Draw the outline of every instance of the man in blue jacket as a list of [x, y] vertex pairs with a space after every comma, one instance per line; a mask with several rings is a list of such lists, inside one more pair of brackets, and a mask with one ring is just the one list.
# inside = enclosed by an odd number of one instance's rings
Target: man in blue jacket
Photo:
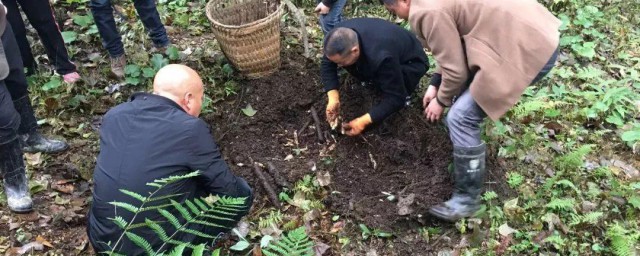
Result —
[[399, 26], [384, 20], [375, 18], [355, 18], [340, 23], [326, 35], [324, 43], [324, 55], [321, 65], [321, 79], [328, 97], [328, 102], [326, 110], [326, 118], [333, 129], [337, 127], [340, 104], [338, 90], [340, 86], [337, 71], [338, 66], [342, 67], [359, 80], [371, 84], [382, 93], [382, 101], [365, 114], [343, 125], [346, 134], [352, 136], [359, 135], [369, 124], [378, 123], [405, 106], [417, 87], [421, 78], [426, 72], [428, 68], [428, 59], [420, 43], [415, 35]]
[[[204, 94], [203, 84], [197, 73], [190, 68], [182, 65], [172, 64], [161, 69], [154, 79], [154, 93], [137, 93], [132, 96], [130, 101], [116, 106], [105, 115], [100, 130], [100, 151], [94, 173], [93, 203], [89, 215], [88, 236], [96, 252], [110, 251], [123, 232], [111, 219], [120, 215], [126, 220], [131, 220], [132, 214], [124, 210], [115, 208], [110, 202], [126, 202], [138, 207], [141, 203], [117, 190], [124, 189], [146, 196], [156, 188], [145, 185], [155, 180], [189, 173], [198, 170], [202, 173], [199, 176], [174, 183], [163, 189], [155, 198], [165, 195], [179, 194], [173, 200], [181, 203], [186, 199], [205, 197], [211, 194], [223, 196], [246, 198], [244, 211], [222, 226], [233, 227], [248, 211], [252, 202], [252, 191], [245, 180], [233, 174], [225, 162], [210, 132], [209, 127], [204, 121], [198, 118]], [[138, 228], [133, 233], [145, 238], [156, 251], [162, 243], [159, 237], [148, 228]], [[141, 255], [143, 251], [125, 237], [114, 251], [131, 255]], [[229, 230], [224, 228], [207, 228], [202, 226], [189, 227], [214, 237]], [[191, 234], [180, 234], [172, 239], [198, 244], [209, 242]], [[144, 223], [145, 218], [158, 220], [163, 218], [157, 211], [147, 211], [135, 218]], [[171, 225], [165, 221], [162, 227], [170, 229]]]

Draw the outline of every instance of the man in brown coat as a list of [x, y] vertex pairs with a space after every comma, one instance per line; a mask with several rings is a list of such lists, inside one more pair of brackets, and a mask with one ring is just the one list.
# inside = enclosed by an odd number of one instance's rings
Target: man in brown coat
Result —
[[437, 63], [437, 68], [423, 99], [426, 118], [432, 122], [440, 119], [444, 108], [451, 107], [445, 120], [454, 148], [454, 167], [455, 187], [453, 197], [448, 201], [431, 208], [430, 213], [440, 218], [451, 221], [472, 215], [480, 208], [480, 194], [485, 174], [485, 145], [480, 139], [480, 125], [486, 116], [496, 121], [517, 103], [526, 87], [544, 77], [554, 65], [557, 55], [560, 21], [535, 0], [507, 0], [497, 1], [473, 0], [380, 0], [388, 10], [409, 21], [413, 30], [424, 46], [431, 51]]

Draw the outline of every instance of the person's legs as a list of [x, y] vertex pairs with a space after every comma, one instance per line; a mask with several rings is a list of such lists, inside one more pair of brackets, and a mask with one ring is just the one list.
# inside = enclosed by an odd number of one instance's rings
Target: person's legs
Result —
[[329, 13], [322, 15], [320, 15], [319, 19], [319, 23], [322, 30], [325, 35], [335, 27], [335, 25], [341, 22], [343, 18], [342, 15], [343, 9], [346, 4], [346, 0], [337, 0], [331, 7]]
[[480, 125], [486, 116], [483, 110], [480, 108], [471, 95], [470, 90], [466, 90], [458, 98], [451, 108], [445, 119], [454, 149], [454, 168], [453, 172], [454, 182], [454, 192], [451, 199], [433, 207], [428, 211], [435, 216], [445, 220], [452, 221], [473, 215], [480, 207], [480, 195], [484, 180], [485, 172], [486, 145], [481, 140], [481, 134]]
[[26, 33], [26, 28], [21, 16], [18, 6], [17, 0], [6, 0], [2, 2], [7, 8], [7, 13], [6, 17], [13, 30], [15, 37], [19, 47], [22, 61], [24, 65], [27, 69], [28, 74], [33, 74], [37, 68], [35, 60], [31, 50], [30, 44], [27, 38]]
[[140, 19], [147, 30], [150, 37], [155, 47], [160, 48], [165, 47], [169, 44], [169, 40], [164, 26], [162, 23], [154, 0], [134, 0], [134, 4]]
[[1, 38], [6, 58], [9, 68], [9, 74], [4, 80], [7, 89], [13, 101], [13, 106], [20, 116], [21, 121], [17, 132], [20, 137], [20, 141], [23, 147], [22, 151], [29, 152], [36, 152], [55, 153], [66, 149], [68, 145], [61, 141], [44, 138], [37, 130], [37, 121], [29, 97], [27, 88], [28, 86], [21, 60], [18, 47], [10, 26], [7, 26], [4, 33]]
[[31, 24], [37, 32], [45, 49], [50, 61], [55, 67], [58, 74], [63, 75], [76, 72], [76, 66], [71, 62], [60, 31], [52, 10], [48, 0], [18, 0], [19, 3]]
[[3, 183], [9, 209], [15, 212], [27, 212], [32, 210], [32, 201], [29, 193], [28, 184], [25, 167], [23, 159], [23, 155], [17, 135], [17, 130], [20, 124], [20, 117], [13, 106], [10, 95], [3, 81], [0, 81], [0, 173], [3, 179]]
[[113, 14], [113, 9], [110, 0], [90, 0], [90, 7], [100, 35], [102, 40], [103, 45], [107, 50], [112, 58], [118, 57], [124, 54], [124, 46], [121, 40], [121, 36], [118, 32]]

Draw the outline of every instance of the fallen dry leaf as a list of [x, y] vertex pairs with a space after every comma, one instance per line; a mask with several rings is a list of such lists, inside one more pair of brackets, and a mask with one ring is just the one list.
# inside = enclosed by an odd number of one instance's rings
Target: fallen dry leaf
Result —
[[27, 244], [26, 244], [21, 247], [14, 247], [8, 250], [5, 254], [5, 256], [18, 256], [23, 255], [26, 253], [36, 251], [40, 251], [44, 249], [44, 245], [38, 242], [31, 242]]
[[330, 231], [330, 233], [336, 233], [340, 231], [344, 228], [345, 224], [344, 221], [340, 221], [335, 223], [334, 223]]
[[397, 205], [398, 209], [398, 215], [403, 216], [411, 214], [414, 210], [409, 207], [414, 203], [415, 197], [415, 195], [416, 194], [412, 193], [406, 196], [401, 196], [398, 201]]
[[55, 183], [57, 184], [52, 184], [52, 188], [57, 191], [68, 194], [72, 194], [74, 192], [75, 188], [73, 184], [59, 184]]
[[19, 223], [11, 222], [13, 223], [9, 223], [9, 228], [10, 232], [12, 230], [14, 230], [20, 227], [20, 224]]
[[315, 256], [320, 256], [324, 255], [325, 252], [329, 249], [330, 249], [330, 246], [321, 242], [319, 242], [313, 247], [314, 249]]
[[53, 245], [43, 237], [40, 235], [39, 234], [36, 238], [36, 242], [38, 242], [50, 248], [53, 248]]
[[324, 187], [324, 186], [328, 186], [331, 182], [331, 176], [329, 172], [325, 172], [327, 173], [320, 173], [320, 174], [316, 176], [316, 178], [318, 185]]
[[28, 165], [32, 166], [36, 166], [42, 163], [42, 155], [39, 151], [38, 153], [32, 154], [28, 153], [24, 153], [24, 155], [27, 161]]

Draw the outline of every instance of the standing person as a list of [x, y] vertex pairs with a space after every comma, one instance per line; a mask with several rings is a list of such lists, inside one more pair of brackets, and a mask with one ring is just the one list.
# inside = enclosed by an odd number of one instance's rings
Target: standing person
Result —
[[455, 188], [451, 199], [430, 209], [430, 213], [441, 219], [452, 221], [471, 216], [480, 208], [480, 195], [484, 182], [486, 145], [481, 139], [480, 125], [487, 116], [493, 120], [497, 120], [516, 104], [527, 87], [543, 78], [554, 65], [558, 53], [560, 21], [543, 6], [534, 0], [510, 0], [496, 1], [474, 0], [380, 0], [389, 11], [404, 19], [408, 19], [413, 30], [426, 48], [430, 49], [437, 63], [437, 69], [423, 99], [426, 119], [433, 121], [439, 120], [445, 108], [450, 107], [445, 122], [448, 127], [453, 145]]
[[328, 103], [326, 109], [326, 118], [332, 128], [336, 128], [340, 109], [338, 67], [342, 67], [359, 80], [366, 84], [370, 84], [382, 94], [382, 101], [376, 105], [367, 113], [341, 126], [347, 135], [354, 136], [361, 134], [366, 127], [374, 123], [379, 123], [408, 104], [411, 96], [418, 86], [420, 80], [428, 68], [427, 56], [415, 35], [397, 25], [381, 19], [373, 18], [355, 18], [337, 24], [335, 28], [326, 35], [324, 42], [324, 55], [320, 68], [322, 82], [328, 97]]
[[[125, 76], [124, 69], [126, 62], [124, 47], [121, 37], [116, 26], [113, 14], [114, 10], [110, 0], [91, 0], [90, 3], [91, 10], [102, 40], [103, 45], [107, 50], [110, 56], [111, 62], [111, 70], [114, 75], [121, 78]], [[165, 49], [170, 43], [166, 30], [160, 19], [154, 0], [133, 0], [138, 15], [147, 31], [156, 49]]]
[[20, 51], [23, 63], [26, 68], [29, 75], [33, 73], [37, 68], [37, 64], [32, 53], [30, 45], [27, 39], [25, 25], [19, 11], [18, 3], [26, 15], [30, 23], [36, 30], [44, 47], [50, 62], [55, 68], [57, 73], [62, 76], [64, 81], [68, 83], [75, 83], [80, 78], [75, 65], [71, 62], [58, 25], [53, 14], [52, 8], [48, 0], [3, 0], [4, 3], [7, 8], [7, 19], [11, 25], [15, 35]]
[[314, 11], [319, 14], [319, 23], [322, 30], [325, 35], [334, 28], [336, 24], [340, 23], [343, 19], [342, 15], [343, 9], [346, 4], [346, 0], [322, 0], [317, 2], [318, 3]]
[[6, 12], [4, 5], [0, 1], [0, 31], [2, 43], [0, 47], [0, 172], [2, 176], [9, 210], [20, 213], [32, 211], [32, 201], [30, 196], [23, 157], [23, 151], [53, 153], [65, 150], [68, 146], [63, 142], [44, 138], [37, 130], [37, 123], [27, 90], [27, 83], [17, 44], [12, 32], [11, 26], [7, 25]]

